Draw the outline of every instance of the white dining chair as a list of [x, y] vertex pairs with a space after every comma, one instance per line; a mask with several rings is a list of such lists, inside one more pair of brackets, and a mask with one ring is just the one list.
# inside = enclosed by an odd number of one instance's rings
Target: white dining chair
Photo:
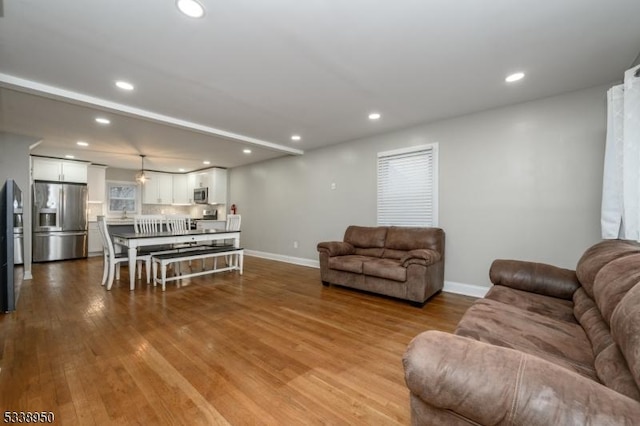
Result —
[[241, 215], [235, 214], [228, 214], [226, 220], [226, 228], [224, 228], [228, 231], [239, 231], [241, 226]]
[[156, 232], [163, 231], [164, 217], [163, 215], [134, 215], [134, 229], [135, 233]]
[[[164, 218], [167, 227], [167, 231], [177, 233], [189, 231], [191, 228], [191, 218], [189, 215], [177, 214], [172, 215], [165, 215]], [[182, 249], [187, 249], [196, 247], [193, 243], [184, 243], [182, 244], [174, 244], [170, 247], [179, 251]], [[191, 266], [191, 260], [187, 263]]]
[[172, 215], [164, 215], [165, 222], [167, 226], [167, 230], [171, 232], [182, 232], [187, 231], [191, 229], [191, 218], [189, 215], [176, 214]]
[[[225, 230], [228, 231], [239, 231], [241, 226], [241, 215], [233, 214], [229, 214], [226, 219], [226, 223]], [[225, 257], [225, 261], [226, 265], [230, 265], [230, 257], [234, 257], [235, 260], [238, 257], [234, 255], [230, 255]], [[222, 240], [222, 245], [229, 245], [231, 240]], [[214, 258], [214, 268], [217, 268], [217, 258]]]
[[[113, 284], [114, 279], [120, 279], [120, 267], [121, 263], [128, 262], [128, 253], [116, 253], [110, 236], [104, 216], [97, 216], [99, 230], [103, 247], [103, 276], [101, 285], [106, 285], [106, 289], [110, 290]], [[142, 262], [145, 261], [145, 270], [147, 283], [150, 283], [151, 255], [137, 255], [138, 269], [138, 279], [141, 279], [142, 269]]]

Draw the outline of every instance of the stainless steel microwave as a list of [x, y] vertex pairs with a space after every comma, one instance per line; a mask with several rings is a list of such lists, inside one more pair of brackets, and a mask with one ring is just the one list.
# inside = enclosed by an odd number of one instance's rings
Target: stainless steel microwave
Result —
[[204, 187], [202, 188], [195, 188], [194, 191], [194, 198], [193, 196], [194, 203], [199, 204], [208, 204], [208, 188]]

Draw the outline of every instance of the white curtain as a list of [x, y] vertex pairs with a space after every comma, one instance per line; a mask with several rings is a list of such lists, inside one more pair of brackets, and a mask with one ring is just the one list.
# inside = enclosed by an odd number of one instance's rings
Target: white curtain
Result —
[[602, 208], [601, 217], [602, 237], [606, 239], [619, 238], [640, 241], [640, 72], [640, 65], [625, 72], [624, 84], [613, 87], [607, 93], [608, 106], [607, 129], [604, 170]]

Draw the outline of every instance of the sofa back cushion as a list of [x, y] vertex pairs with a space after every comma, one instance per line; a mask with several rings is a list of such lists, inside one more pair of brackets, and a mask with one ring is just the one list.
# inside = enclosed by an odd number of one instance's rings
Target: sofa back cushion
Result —
[[613, 340], [618, 346], [622, 355], [624, 358], [637, 387], [640, 388], [640, 283], [631, 288], [620, 301], [614, 311], [611, 317], [611, 329]]
[[379, 248], [381, 249], [385, 247], [385, 240], [387, 233], [387, 227], [370, 227], [354, 226], [352, 225], [347, 228], [345, 232], [344, 241], [350, 243], [356, 248]]
[[435, 250], [444, 258], [444, 232], [441, 228], [417, 227], [400, 227], [390, 226], [386, 236], [385, 249], [404, 251], [423, 248]]
[[576, 274], [581, 285], [590, 297], [594, 299], [593, 287], [596, 276], [602, 267], [615, 259], [636, 253], [640, 253], [640, 244], [631, 241], [611, 240], [605, 240], [587, 249], [578, 262], [576, 270]]
[[638, 253], [616, 259], [605, 265], [596, 276], [593, 287], [594, 299], [605, 322], [609, 325], [613, 313], [621, 300], [623, 299], [630, 289], [640, 282], [640, 253]]

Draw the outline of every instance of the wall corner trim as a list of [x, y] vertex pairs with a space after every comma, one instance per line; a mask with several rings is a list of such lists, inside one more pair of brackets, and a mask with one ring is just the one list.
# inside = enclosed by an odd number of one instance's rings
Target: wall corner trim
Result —
[[461, 283], [450, 281], [445, 281], [443, 291], [451, 293], [461, 294], [463, 295], [481, 298], [484, 297], [490, 288], [488, 287], [473, 284], [469, 284]]

